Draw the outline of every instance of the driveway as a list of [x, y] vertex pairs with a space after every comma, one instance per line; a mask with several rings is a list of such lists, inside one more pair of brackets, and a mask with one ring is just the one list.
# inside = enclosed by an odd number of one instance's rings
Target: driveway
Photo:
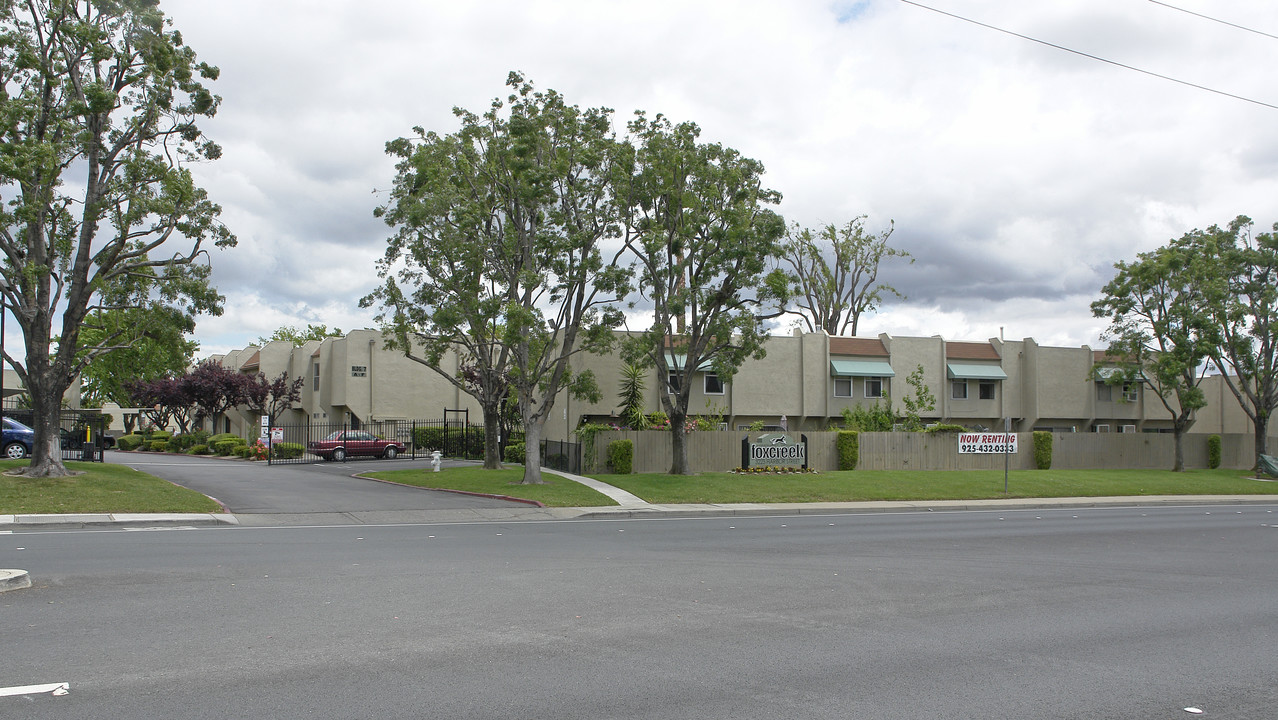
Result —
[[127, 465], [217, 499], [235, 514], [281, 514], [352, 513], [390, 511], [459, 510], [529, 507], [524, 504], [503, 500], [412, 488], [352, 477], [356, 473], [395, 469], [429, 468], [429, 459], [368, 460], [304, 465], [269, 465], [259, 462], [176, 455], [137, 454], [110, 451], [105, 454], [106, 462]]

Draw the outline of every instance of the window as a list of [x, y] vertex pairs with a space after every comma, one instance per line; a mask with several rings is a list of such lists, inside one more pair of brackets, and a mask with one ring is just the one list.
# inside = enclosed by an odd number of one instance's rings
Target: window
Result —
[[1132, 424], [1126, 425], [1121, 425], [1119, 431], [1121, 433], [1136, 433], [1136, 426]]
[[679, 373], [674, 370], [668, 371], [667, 386], [667, 392], [670, 394], [677, 394], [679, 391]]
[[951, 395], [952, 399], [968, 399], [968, 391], [967, 382], [964, 378], [959, 380], [953, 380], [951, 383]]
[[848, 377], [834, 377], [834, 397], [852, 397], [852, 378]]
[[864, 396], [867, 398], [881, 398], [883, 395], [883, 378], [879, 377], [866, 377], [864, 381]]
[[1122, 387], [1123, 400], [1126, 402], [1134, 403], [1138, 401], [1138, 386], [1133, 383], [1124, 383]]
[[1099, 424], [1094, 426], [1094, 432], [1101, 433], [1110, 433], [1110, 425], [1106, 424]]
[[1112, 386], [1106, 383], [1097, 383], [1097, 401], [1104, 402], [1108, 402], [1112, 401]]
[[712, 395], [721, 395], [725, 393], [723, 384], [715, 373], [706, 373], [704, 376], [703, 390], [705, 394]]
[[320, 387], [320, 365], [317, 361], [315, 364], [314, 362], [313, 386], [313, 390], [319, 391]]
[[353, 365], [351, 368], [351, 377], [365, 377], [367, 374], [367, 366], [362, 366]]
[[979, 382], [979, 399], [984, 400], [995, 400], [995, 393], [996, 383], [991, 380], [984, 380]]

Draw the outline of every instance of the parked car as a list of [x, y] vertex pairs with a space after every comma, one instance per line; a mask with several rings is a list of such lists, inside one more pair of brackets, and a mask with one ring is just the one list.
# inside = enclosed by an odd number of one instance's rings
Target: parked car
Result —
[[308, 442], [308, 452], [316, 455], [327, 461], [342, 461], [349, 456], [362, 456], [383, 457], [393, 460], [398, 454], [406, 451], [406, 445], [400, 441], [381, 438], [369, 432], [356, 430], [340, 430], [332, 433], [322, 440]]
[[34, 437], [34, 430], [18, 421], [5, 417], [3, 423], [2, 441], [0, 439], [0, 446], [3, 450], [4, 457], [10, 459], [23, 459], [32, 453]]

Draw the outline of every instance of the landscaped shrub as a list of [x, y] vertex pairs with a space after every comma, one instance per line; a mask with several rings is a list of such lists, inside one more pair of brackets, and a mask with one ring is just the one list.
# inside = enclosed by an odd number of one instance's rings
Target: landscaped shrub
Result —
[[211, 452], [207, 444], [198, 444], [190, 447], [190, 453], [196, 455], [207, 455]]
[[305, 449], [303, 445], [299, 443], [281, 442], [272, 443], [272, 451], [275, 458], [282, 459], [295, 459], [301, 457]]
[[232, 433], [220, 433], [211, 436], [206, 439], [206, 443], [212, 447], [219, 441], [230, 440], [242, 440], [239, 436]]
[[836, 447], [838, 458], [838, 466], [840, 470], [855, 470], [859, 460], [859, 431], [839, 431], [836, 436]]
[[148, 438], [151, 440], [167, 440], [171, 439], [173, 435], [171, 431], [160, 430], [149, 433]]
[[133, 451], [138, 449], [143, 444], [144, 440], [142, 436], [135, 434], [130, 434], [119, 437], [116, 443], [117, 449], [124, 451]]
[[1220, 467], [1222, 459], [1222, 439], [1220, 435], [1213, 434], [1208, 437], [1208, 461], [1210, 469], [1216, 469]]
[[523, 464], [525, 460], [526, 444], [523, 442], [513, 442], [505, 445], [503, 458], [504, 462], [516, 464]]
[[248, 447], [243, 439], [236, 437], [232, 437], [234, 438], [219, 440], [210, 444], [216, 454], [220, 456], [227, 456], [237, 454], [237, 448], [244, 447]]
[[964, 426], [955, 424], [936, 424], [925, 429], [925, 433], [963, 433], [968, 431]]
[[1033, 449], [1035, 465], [1038, 470], [1046, 470], [1050, 469], [1052, 461], [1053, 438], [1052, 433], [1044, 431], [1037, 431], [1033, 433]]
[[147, 442], [147, 450], [153, 452], [164, 452], [168, 451], [169, 441], [165, 439], [153, 439]]
[[192, 434], [174, 435], [169, 441], [170, 445], [178, 452], [186, 452], [198, 442]]
[[249, 458], [253, 456], [254, 451], [251, 446], [242, 444], [236, 446], [231, 454], [243, 458]]
[[607, 463], [614, 474], [631, 474], [633, 466], [634, 444], [630, 439], [612, 441], [607, 448]]

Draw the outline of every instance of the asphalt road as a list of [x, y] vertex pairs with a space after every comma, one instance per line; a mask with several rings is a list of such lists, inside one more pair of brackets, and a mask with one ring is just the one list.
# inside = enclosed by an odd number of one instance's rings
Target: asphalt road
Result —
[[278, 465], [191, 456], [139, 454], [107, 452], [107, 462], [125, 464], [217, 499], [234, 514], [329, 513], [379, 511], [512, 507], [511, 501], [405, 487], [352, 477], [356, 473], [372, 471], [430, 467], [428, 459], [354, 459], [345, 463], [286, 464]]
[[43, 718], [765, 718], [1186, 718], [1194, 707], [1206, 718], [1274, 718], [1278, 705], [1278, 506], [1100, 509], [385, 526], [50, 532], [0, 536], [0, 566], [29, 569], [34, 587], [0, 594], [4, 633], [0, 687], [68, 683], [67, 695], [31, 691], [0, 699], [0, 717]]

